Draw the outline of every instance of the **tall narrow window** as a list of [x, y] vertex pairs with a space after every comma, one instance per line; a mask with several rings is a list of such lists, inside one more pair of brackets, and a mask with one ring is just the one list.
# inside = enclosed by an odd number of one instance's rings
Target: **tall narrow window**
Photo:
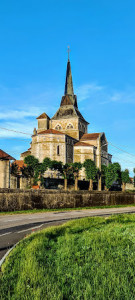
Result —
[[60, 155], [60, 149], [58, 144], [57, 149], [57, 155]]

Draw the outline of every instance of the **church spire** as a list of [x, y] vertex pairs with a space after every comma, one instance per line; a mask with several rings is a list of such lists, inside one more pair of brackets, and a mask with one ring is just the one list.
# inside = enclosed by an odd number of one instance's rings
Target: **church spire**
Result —
[[68, 57], [67, 68], [66, 75], [65, 90], [65, 96], [66, 94], [69, 95], [74, 95], [73, 87], [72, 76], [71, 71], [71, 67], [69, 57], [69, 55], [70, 49], [68, 45]]

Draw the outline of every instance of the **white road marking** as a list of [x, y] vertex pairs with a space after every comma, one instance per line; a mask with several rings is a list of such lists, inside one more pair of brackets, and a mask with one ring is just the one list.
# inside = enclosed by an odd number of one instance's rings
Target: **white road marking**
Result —
[[41, 226], [32, 227], [28, 229], [16, 232], [17, 233], [19, 233], [24, 232], [29, 230], [33, 230], [37, 228], [39, 228], [43, 226], [43, 224], [39, 225]]
[[1, 235], [0, 236], [0, 237], [6, 235], [13, 233], [11, 232], [7, 232], [9, 233], [5, 233]]

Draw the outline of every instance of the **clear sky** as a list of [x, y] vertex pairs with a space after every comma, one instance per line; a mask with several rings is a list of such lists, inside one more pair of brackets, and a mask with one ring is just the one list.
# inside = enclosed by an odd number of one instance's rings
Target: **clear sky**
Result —
[[[37, 126], [36, 117], [43, 112], [46, 112], [51, 118], [59, 106], [64, 90], [65, 78], [67, 59], [67, 47], [69, 44], [71, 49], [70, 56], [74, 87], [74, 91], [77, 95], [79, 108], [86, 120], [90, 122], [89, 128], [88, 132], [105, 132], [108, 141], [115, 145], [132, 154], [132, 156], [109, 145], [109, 152], [113, 154], [113, 161], [121, 162], [122, 168], [129, 168], [131, 176], [133, 167], [135, 167], [135, 4], [134, 0], [50, 0], [39, 1], [29, 0], [6, 0], [0, 2], [0, 126], [32, 134], [33, 128]], [[24, 151], [29, 147], [30, 137], [26, 135], [5, 131], [0, 128], [0, 148], [4, 150], [16, 158], [19, 158], [19, 153]]]

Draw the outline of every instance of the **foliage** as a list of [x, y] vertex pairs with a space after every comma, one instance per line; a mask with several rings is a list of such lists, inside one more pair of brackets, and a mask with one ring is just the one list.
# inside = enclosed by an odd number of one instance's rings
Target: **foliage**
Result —
[[28, 155], [28, 156], [24, 158], [24, 162], [27, 166], [31, 166], [32, 168], [33, 169], [37, 167], [39, 163], [39, 160], [32, 155]]
[[12, 175], [17, 176], [18, 174], [18, 166], [15, 162], [11, 164], [11, 168], [10, 171]]
[[75, 162], [75, 163], [70, 164], [72, 168], [72, 172], [74, 177], [75, 178], [79, 176], [79, 171], [81, 170], [82, 166], [83, 165], [79, 162]]
[[70, 164], [66, 163], [67, 164], [63, 165], [62, 170], [62, 174], [64, 178], [65, 179], [69, 179], [72, 175], [72, 166]]
[[52, 160], [50, 164], [50, 168], [53, 170], [56, 170], [60, 172], [61, 174], [62, 172], [62, 162], [60, 161]]
[[121, 168], [120, 164], [116, 162], [117, 163], [110, 164], [106, 167], [105, 174], [105, 184], [107, 188], [107, 189], [111, 188], [112, 185], [114, 181], [119, 182], [117, 183], [121, 184]]
[[36, 299], [60, 300], [65, 299], [73, 300], [74, 299], [82, 300], [89, 299], [115, 299], [119, 300], [124, 299], [134, 299], [135, 292], [134, 275], [135, 256], [134, 255], [135, 226], [135, 215], [121, 215], [104, 218], [101, 217], [87, 218], [79, 220], [71, 221], [62, 226], [46, 229], [38, 233], [33, 234], [21, 241], [17, 247], [11, 252], [10, 256], [3, 265], [1, 275], [0, 290], [1, 300], [12, 299], [16, 300], [27, 299], [31, 300]]
[[109, 164], [106, 170], [105, 177], [105, 184], [108, 190], [110, 187], [111, 187], [114, 181], [115, 177], [114, 169], [113, 164]]
[[113, 165], [114, 173], [114, 181], [119, 182], [117, 183], [121, 184], [121, 167], [119, 163], [117, 162], [116, 162], [111, 165]]
[[44, 167], [45, 172], [46, 171], [48, 167], [49, 169], [51, 165], [51, 159], [47, 157], [43, 160], [43, 163], [42, 163]]
[[133, 168], [134, 176], [134, 188], [135, 186], [135, 168]]
[[88, 179], [92, 179], [93, 181], [96, 177], [97, 173], [97, 169], [95, 165], [94, 161], [93, 161], [90, 159], [86, 159], [83, 165], [85, 169], [86, 177]]
[[101, 165], [101, 174], [102, 180], [102, 184], [105, 185], [105, 181], [106, 175], [107, 166], [105, 165]]
[[39, 179], [39, 174], [40, 176], [43, 169], [42, 164], [40, 164], [38, 159], [31, 155], [30, 155], [26, 157], [25, 156], [24, 162], [27, 166], [23, 168], [23, 171], [22, 169], [23, 174], [27, 175], [34, 178], [34, 182], [33, 182], [35, 186], [37, 184]]
[[128, 169], [124, 169], [126, 170], [122, 171], [121, 175], [122, 177], [122, 183], [126, 183], [125, 184], [130, 182], [129, 174], [129, 170]]

